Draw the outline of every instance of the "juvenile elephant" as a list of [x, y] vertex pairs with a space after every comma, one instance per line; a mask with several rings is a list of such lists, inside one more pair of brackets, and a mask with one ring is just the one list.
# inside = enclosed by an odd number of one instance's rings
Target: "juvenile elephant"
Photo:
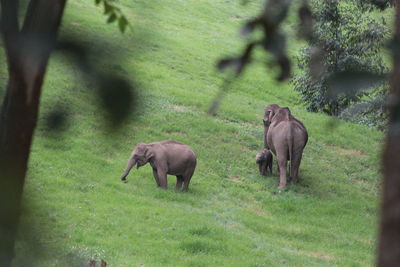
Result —
[[294, 183], [298, 183], [298, 172], [301, 161], [303, 150], [307, 143], [308, 139], [307, 131], [303, 123], [292, 116], [288, 107], [280, 107], [274, 103], [266, 107], [263, 121], [264, 123], [264, 144], [265, 148], [269, 149], [276, 155], [280, 177], [279, 189], [285, 187], [287, 183], [286, 171], [288, 159], [290, 162], [290, 174]]
[[171, 140], [161, 141], [147, 144], [143, 143], [137, 144], [129, 160], [126, 168], [121, 178], [122, 181], [126, 181], [126, 178], [129, 172], [135, 164], [138, 168], [145, 165], [149, 162], [153, 170], [153, 173], [157, 186], [167, 189], [167, 174], [176, 176], [177, 178], [176, 189], [181, 189], [183, 182], [183, 189], [187, 190], [189, 186], [190, 180], [194, 172], [196, 165], [196, 155], [190, 147], [184, 144]]
[[268, 149], [264, 149], [263, 151], [256, 154], [256, 162], [259, 166], [259, 170], [261, 175], [265, 176], [266, 174], [267, 168], [269, 168], [271, 175], [272, 173], [272, 166], [273, 158], [272, 154]]

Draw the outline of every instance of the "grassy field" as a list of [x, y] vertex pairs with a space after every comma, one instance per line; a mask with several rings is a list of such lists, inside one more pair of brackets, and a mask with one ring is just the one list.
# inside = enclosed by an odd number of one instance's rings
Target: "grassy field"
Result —
[[[52, 57], [43, 92], [40, 120], [31, 154], [29, 174], [24, 195], [24, 212], [15, 266], [83, 266], [90, 258], [103, 259], [114, 266], [374, 266], [380, 185], [379, 162], [382, 134], [366, 127], [337, 121], [321, 114], [309, 113], [299, 104], [290, 84], [274, 82], [277, 71], [265, 68], [263, 54], [228, 91], [224, 98], [217, 116], [208, 116], [206, 111], [223, 82], [224, 76], [216, 72], [215, 63], [220, 57], [241, 51], [244, 42], [238, 37], [239, 25], [259, 11], [262, 1], [253, 1], [243, 7], [238, 0], [154, 0], [119, 1], [134, 30], [121, 35], [115, 25], [107, 25], [101, 11], [92, 1], [70, 0], [63, 23], [62, 35], [73, 34], [86, 44], [93, 44], [92, 59], [102, 70], [124, 75], [137, 86], [137, 106], [121, 129], [113, 133], [107, 129], [93, 86], [82, 78], [79, 69], [60, 54]], [[261, 121], [264, 106], [271, 103], [289, 106], [293, 114], [305, 123], [310, 136], [300, 170], [300, 185], [291, 185], [283, 192], [277, 191], [278, 179], [275, 165], [273, 177], [260, 177], [254, 158], [263, 145], [263, 130]], [[119, 179], [135, 143], [159, 141], [165, 139], [173, 139], [190, 145], [198, 155], [198, 164], [188, 193], [174, 192], [175, 177], [169, 176], [169, 189], [165, 191], [156, 188], [149, 165], [130, 173], [127, 184], [121, 183]], [[43, 123], [45, 115], [55, 104], [69, 108], [70, 118], [68, 129], [60, 133], [48, 133]], [[292, 17], [284, 27], [292, 36], [296, 20]], [[288, 46], [293, 57], [300, 46], [296, 41]], [[5, 75], [2, 69], [1, 80], [5, 84]]]

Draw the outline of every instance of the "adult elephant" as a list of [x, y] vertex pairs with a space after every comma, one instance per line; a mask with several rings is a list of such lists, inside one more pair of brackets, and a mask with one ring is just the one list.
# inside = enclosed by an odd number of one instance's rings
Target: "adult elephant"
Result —
[[276, 104], [271, 104], [265, 107], [265, 114], [263, 119], [264, 125], [264, 144], [265, 148], [270, 149], [275, 155], [277, 160], [280, 176], [279, 188], [284, 188], [287, 184], [287, 161], [290, 161], [290, 174], [294, 183], [298, 183], [298, 172], [302, 157], [303, 150], [307, 143], [308, 139], [307, 131], [304, 125], [292, 115], [288, 107], [281, 107]]
[[181, 189], [182, 185], [184, 190], [188, 189], [190, 181], [196, 166], [196, 155], [190, 147], [184, 144], [171, 140], [163, 141], [145, 144], [146, 143], [141, 143], [137, 144], [129, 160], [126, 168], [121, 177], [121, 181], [126, 181], [126, 178], [132, 167], [136, 165], [138, 168], [145, 165], [149, 162], [153, 170], [153, 173], [157, 186], [166, 189], [167, 187], [167, 174], [174, 175], [177, 177], [176, 189]]

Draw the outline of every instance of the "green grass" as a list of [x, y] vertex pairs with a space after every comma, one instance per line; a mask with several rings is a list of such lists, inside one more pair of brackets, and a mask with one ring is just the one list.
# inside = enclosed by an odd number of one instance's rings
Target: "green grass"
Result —
[[[82, 79], [78, 69], [64, 57], [56, 54], [52, 57], [43, 92], [40, 121], [34, 140], [24, 198], [24, 210], [15, 266], [83, 266], [90, 258], [103, 259], [114, 266], [374, 266], [378, 210], [378, 195], [380, 186], [379, 159], [382, 134], [368, 127], [337, 121], [322, 114], [308, 113], [299, 103], [289, 83], [275, 83], [276, 70], [266, 69], [262, 61], [264, 55], [237, 80], [225, 95], [217, 116], [207, 116], [206, 111], [223, 82], [224, 76], [216, 72], [215, 63], [220, 57], [241, 51], [244, 42], [238, 36], [239, 27], [245, 20], [258, 12], [262, 1], [253, 1], [247, 6], [241, 6], [237, 0], [133, 1], [124, 0], [120, 2], [134, 30], [122, 36], [115, 25], [107, 25], [101, 11], [89, 0], [70, 0], [63, 23], [63, 34], [72, 33], [88, 44], [105, 43], [101, 49], [93, 46], [92, 60], [102, 69], [126, 76], [138, 86], [138, 107], [129, 117], [124, 127], [113, 133], [108, 131], [92, 85]], [[261, 177], [255, 164], [255, 154], [262, 149], [263, 130], [261, 120], [264, 106], [271, 103], [290, 107], [294, 115], [305, 123], [310, 136], [300, 170], [300, 185], [290, 185], [286, 191], [277, 191], [278, 179], [275, 165], [273, 177]], [[158, 141], [164, 139], [174, 139], [190, 145], [198, 156], [198, 164], [188, 192], [182, 193], [172, 190], [176, 179], [169, 175], [169, 189], [165, 191], [156, 188], [149, 165], [131, 172], [126, 185], [118, 180], [136, 143]], [[54, 104], [63, 104], [70, 109], [69, 129], [61, 133], [47, 133], [43, 124], [44, 116]], [[296, 20], [292, 17], [284, 27], [293, 37]], [[288, 45], [293, 57], [300, 45], [295, 41]], [[3, 69], [0, 76], [4, 84], [5, 74]]]

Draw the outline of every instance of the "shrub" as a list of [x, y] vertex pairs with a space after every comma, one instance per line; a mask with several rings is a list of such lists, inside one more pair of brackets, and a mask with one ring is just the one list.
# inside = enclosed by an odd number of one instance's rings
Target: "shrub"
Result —
[[[339, 2], [338, 0], [324, 0], [322, 1], [312, 1], [314, 18], [313, 36], [310, 41], [308, 47], [302, 49], [298, 58], [298, 65], [301, 71], [293, 80], [295, 90], [300, 92], [301, 100], [306, 106], [309, 111], [322, 111], [330, 115], [338, 116], [341, 112], [352, 104], [360, 102], [367, 93], [366, 91], [358, 91], [352, 94], [340, 94], [333, 98], [329, 93], [330, 86], [335, 73], [370, 73], [376, 75], [382, 75], [388, 71], [381, 56], [380, 50], [384, 43], [388, 32], [385, 28], [385, 20], [379, 23], [363, 8], [352, 1]], [[374, 84], [376, 88], [382, 85]]]

